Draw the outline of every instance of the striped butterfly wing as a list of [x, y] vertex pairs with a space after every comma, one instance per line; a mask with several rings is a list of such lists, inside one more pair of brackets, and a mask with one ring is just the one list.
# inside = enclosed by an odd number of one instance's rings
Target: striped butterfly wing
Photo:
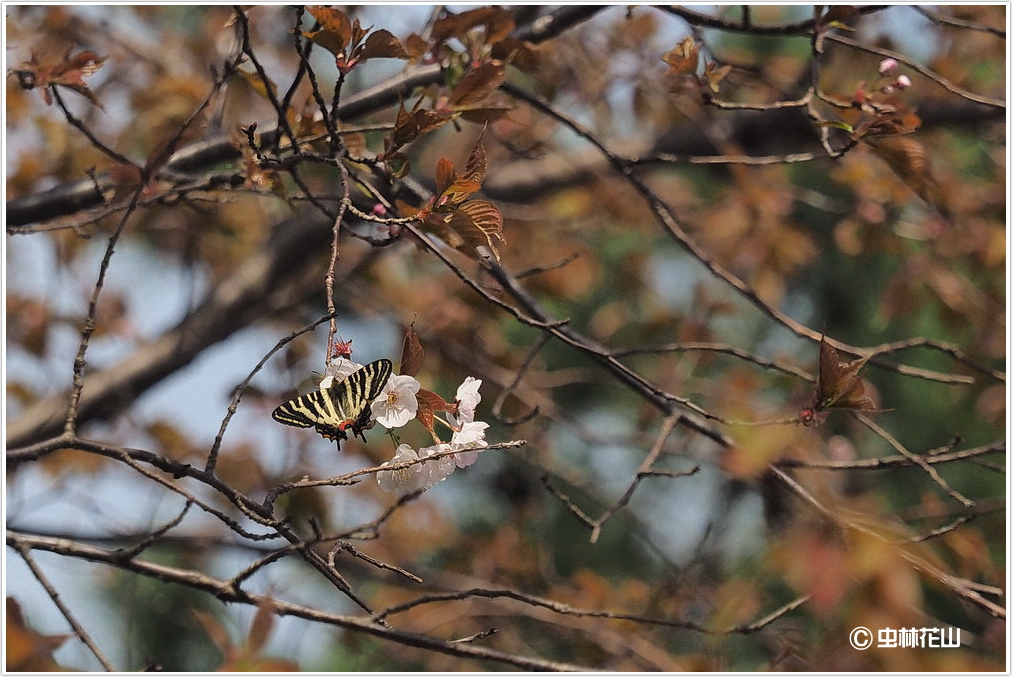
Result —
[[321, 436], [337, 442], [348, 439], [347, 429], [351, 429], [353, 435], [364, 438], [364, 430], [371, 427], [371, 401], [376, 398], [389, 379], [392, 371], [391, 360], [381, 359], [365, 365], [344, 379], [323, 390], [318, 390], [291, 400], [277, 407], [272, 414], [273, 418], [283, 424], [306, 428], [314, 426]]

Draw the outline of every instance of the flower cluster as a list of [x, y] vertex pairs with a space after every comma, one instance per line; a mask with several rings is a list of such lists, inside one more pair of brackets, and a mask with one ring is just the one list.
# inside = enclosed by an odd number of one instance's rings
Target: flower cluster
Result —
[[[442, 481], [458, 468], [463, 468], [475, 463], [481, 450], [488, 446], [484, 434], [488, 423], [474, 420], [475, 410], [481, 399], [478, 390], [482, 382], [469, 376], [458, 388], [456, 394], [456, 414], [447, 414], [445, 423], [452, 431], [451, 440], [416, 450], [406, 444], [399, 445], [393, 458], [381, 466], [388, 467], [415, 461], [411, 465], [377, 472], [377, 481], [383, 491], [397, 493], [401, 495], [429, 488]], [[416, 416], [419, 404], [416, 396], [420, 387], [419, 382], [410, 376], [396, 375], [391, 377], [374, 402], [373, 409], [377, 422], [390, 429], [403, 426]]]
[[[910, 87], [912, 83], [909, 77], [905, 74], [901, 74], [892, 81], [881, 86], [882, 92], [889, 93], [895, 89], [902, 90]], [[893, 75], [899, 66], [898, 62], [892, 58], [886, 58], [879, 63], [879, 74], [885, 77], [889, 77]]]

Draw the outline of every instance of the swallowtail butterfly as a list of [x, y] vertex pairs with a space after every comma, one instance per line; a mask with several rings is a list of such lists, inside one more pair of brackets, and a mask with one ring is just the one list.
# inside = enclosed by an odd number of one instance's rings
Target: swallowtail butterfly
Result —
[[365, 440], [363, 432], [371, 427], [371, 403], [378, 395], [387, 382], [392, 372], [392, 362], [386, 358], [368, 364], [355, 371], [343, 380], [332, 384], [327, 389], [321, 389], [293, 399], [277, 407], [272, 414], [273, 418], [283, 424], [305, 428], [313, 426], [322, 437], [338, 442], [349, 439], [346, 431], [350, 428], [353, 435]]

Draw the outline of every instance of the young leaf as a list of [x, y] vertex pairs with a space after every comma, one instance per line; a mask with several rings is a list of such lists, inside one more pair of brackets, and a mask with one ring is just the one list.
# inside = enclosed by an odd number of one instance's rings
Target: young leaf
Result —
[[459, 211], [469, 217], [475, 228], [479, 230], [484, 238], [484, 243], [478, 242], [486, 245], [498, 259], [499, 255], [494, 239], [505, 245], [505, 240], [502, 234], [503, 218], [501, 211], [493, 204], [483, 200], [469, 200], [460, 205]]
[[466, 163], [463, 178], [470, 181], [476, 182], [479, 186], [484, 180], [487, 169], [487, 160], [485, 151], [481, 141], [481, 134], [473, 147]]
[[468, 71], [450, 93], [447, 103], [454, 109], [466, 109], [476, 107], [482, 102], [505, 81], [505, 64], [493, 62], [486, 62]]
[[701, 45], [697, 44], [692, 37], [686, 37], [677, 45], [671, 50], [662, 56], [662, 60], [669, 65], [669, 75], [685, 76], [686, 75], [695, 75], [698, 65], [699, 50]]
[[435, 413], [441, 411], [456, 412], [456, 405], [446, 403], [444, 399], [439, 395], [433, 392], [420, 388], [416, 395], [418, 406], [416, 417], [429, 431], [435, 440], [439, 439], [435, 431], [434, 425], [435, 421]]
[[369, 34], [364, 43], [358, 56], [362, 60], [373, 58], [407, 58], [407, 53], [398, 39], [385, 29], [381, 29]]
[[461, 38], [469, 30], [480, 25], [491, 25], [500, 21], [497, 17], [505, 13], [503, 9], [495, 7], [483, 7], [464, 11], [458, 15], [448, 12], [434, 23], [431, 32], [432, 38], [440, 43], [454, 37]]
[[723, 79], [731, 70], [731, 66], [727, 65], [717, 68], [715, 63], [710, 62], [705, 65], [704, 73], [702, 77], [705, 81], [710, 89], [715, 93], [719, 91], [719, 84]]
[[352, 37], [352, 25], [346, 13], [341, 10], [333, 8], [313, 7], [307, 11], [319, 22], [321, 29], [314, 32], [304, 32], [305, 37], [311, 40], [336, 56], [341, 55], [344, 51]]
[[446, 158], [440, 158], [437, 164], [435, 178], [436, 191], [438, 196], [442, 196], [445, 192], [457, 179], [453, 162]]

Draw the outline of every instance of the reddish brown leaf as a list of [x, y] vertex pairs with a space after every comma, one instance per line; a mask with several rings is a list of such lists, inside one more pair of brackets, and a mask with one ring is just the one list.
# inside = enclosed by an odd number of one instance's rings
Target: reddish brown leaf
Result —
[[320, 24], [321, 30], [314, 34], [326, 33], [325, 41], [336, 47], [336, 51], [330, 47], [320, 43], [331, 52], [336, 54], [341, 52], [351, 39], [352, 33], [352, 25], [346, 13], [339, 9], [327, 7], [311, 7], [308, 11]]
[[398, 39], [385, 29], [382, 29], [369, 34], [358, 55], [361, 60], [373, 58], [406, 58], [408, 55], [404, 48]]
[[824, 15], [822, 15], [820, 23], [824, 26], [842, 28], [852, 30], [846, 23], [859, 15], [855, 6], [847, 5], [834, 5], [829, 7]]
[[416, 417], [430, 432], [434, 439], [438, 439], [434, 426], [436, 412], [442, 411], [455, 412], [457, 407], [453, 404], [448, 404], [442, 397], [435, 393], [424, 389], [420, 389], [416, 394], [418, 405]]
[[472, 221], [474, 225], [483, 235], [487, 246], [498, 259], [499, 254], [494, 239], [505, 245], [505, 240], [502, 234], [503, 220], [501, 211], [494, 204], [481, 200], [468, 200], [460, 206], [459, 211], [467, 215]]
[[408, 57], [413, 61], [421, 61], [430, 48], [430, 44], [418, 35], [413, 33], [405, 41], [403, 46]]
[[419, 371], [424, 354], [424, 350], [414, 329], [414, 322], [412, 322], [404, 336], [400, 366], [400, 374], [411, 376], [415, 376]]
[[497, 43], [506, 38], [512, 33], [515, 28], [515, 22], [512, 16], [500, 8], [499, 11], [491, 15], [485, 22], [486, 29], [485, 34], [485, 43], [490, 45]]
[[457, 179], [453, 162], [446, 158], [440, 158], [437, 164], [435, 175], [436, 192], [440, 197]]
[[74, 635], [44, 635], [29, 627], [25, 622], [19, 605], [13, 597], [6, 597], [6, 665], [9, 670], [21, 672], [59, 671], [63, 669], [53, 660], [52, 654], [65, 640]]
[[489, 54], [492, 58], [514, 66], [527, 73], [534, 72], [539, 65], [538, 53], [531, 44], [512, 38], [507, 38], [496, 43]]
[[475, 107], [483, 101], [505, 81], [505, 65], [498, 62], [486, 62], [468, 71], [450, 93], [448, 103], [453, 109], [463, 109]]
[[477, 124], [483, 124], [496, 121], [501, 118], [507, 113], [513, 109], [512, 105], [505, 99], [494, 94], [480, 104], [464, 109], [456, 109], [460, 117], [469, 122]]
[[249, 656], [257, 655], [264, 649], [274, 624], [274, 607], [268, 600], [259, 604], [250, 628], [250, 632], [246, 638], [244, 649], [244, 653]]
[[466, 180], [476, 182], [479, 186], [484, 180], [487, 169], [487, 160], [485, 151], [481, 141], [482, 133], [477, 140], [470, 154], [466, 163], [463, 178]]
[[431, 34], [434, 40], [442, 42], [454, 37], [463, 37], [466, 32], [475, 27], [497, 21], [497, 16], [504, 13], [502, 9], [494, 7], [483, 7], [456, 14], [448, 13], [433, 24]]
[[455, 176], [453, 181], [442, 193], [439, 202], [440, 205], [447, 205], [451, 207], [457, 207], [465, 201], [472, 194], [481, 188], [481, 184], [468, 178]]
[[410, 112], [405, 109], [402, 104], [397, 116], [394, 129], [387, 141], [386, 155], [391, 155], [407, 144], [413, 141], [422, 134], [433, 130], [441, 126], [450, 120], [451, 116], [439, 114], [430, 110], [416, 108]]

